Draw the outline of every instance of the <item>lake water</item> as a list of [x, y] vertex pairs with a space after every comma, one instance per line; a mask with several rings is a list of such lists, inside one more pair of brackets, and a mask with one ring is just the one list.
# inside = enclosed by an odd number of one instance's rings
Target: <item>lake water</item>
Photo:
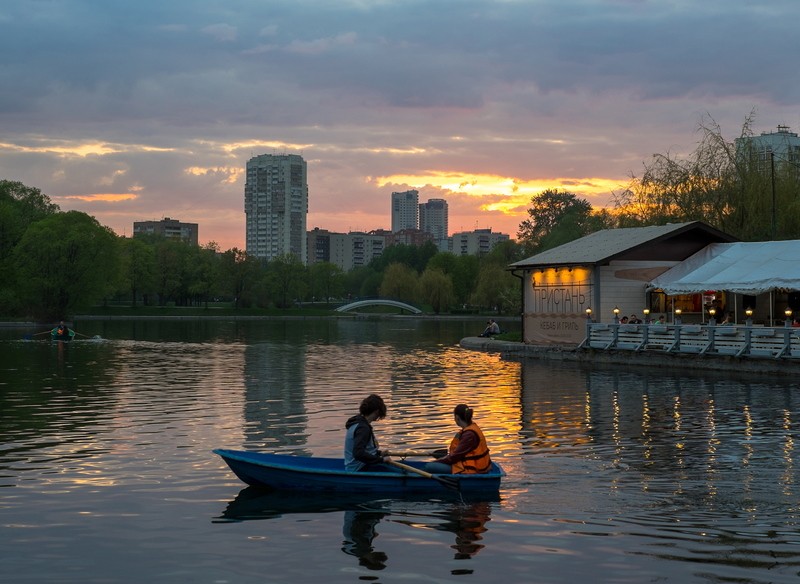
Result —
[[[800, 461], [797, 446], [800, 406], [796, 382], [735, 378], [730, 370], [700, 375], [636, 369], [580, 368], [573, 364], [506, 361], [497, 355], [459, 349], [458, 339], [480, 331], [481, 321], [349, 320], [314, 321], [78, 322], [78, 339], [66, 345], [23, 336], [37, 331], [0, 328], [0, 581], [12, 583], [363, 583], [560, 583], [583, 582], [756, 583], [797, 582], [800, 575]], [[381, 393], [389, 407], [389, 417], [374, 426], [384, 448], [445, 447], [455, 431], [450, 411], [459, 401], [471, 404], [496, 459], [507, 470], [499, 500], [462, 502], [448, 497], [351, 501], [264, 492], [245, 487], [211, 450], [220, 447], [306, 455], [341, 456], [345, 421], [369, 392]]]

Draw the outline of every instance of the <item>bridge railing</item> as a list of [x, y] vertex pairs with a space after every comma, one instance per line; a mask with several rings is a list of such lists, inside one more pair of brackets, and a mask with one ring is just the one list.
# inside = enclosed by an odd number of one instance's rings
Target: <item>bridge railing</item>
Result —
[[740, 325], [658, 324], [621, 324], [588, 322], [585, 339], [579, 347], [604, 350], [655, 351], [673, 353], [685, 353], [783, 359], [800, 359], [800, 328]]

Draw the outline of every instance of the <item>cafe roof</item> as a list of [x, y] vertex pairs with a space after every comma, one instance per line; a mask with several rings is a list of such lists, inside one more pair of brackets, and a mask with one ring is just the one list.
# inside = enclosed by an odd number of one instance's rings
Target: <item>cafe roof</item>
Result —
[[685, 259], [712, 242], [731, 242], [737, 239], [700, 221], [640, 227], [602, 230], [512, 264], [508, 267], [512, 269], [536, 268], [546, 266], [602, 265], [616, 259], [645, 260], [667, 260], [680, 261]]

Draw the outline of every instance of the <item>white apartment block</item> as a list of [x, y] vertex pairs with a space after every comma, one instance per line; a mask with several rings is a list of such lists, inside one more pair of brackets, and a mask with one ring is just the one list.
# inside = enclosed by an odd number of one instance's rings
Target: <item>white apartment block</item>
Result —
[[418, 229], [419, 223], [419, 204], [418, 191], [413, 190], [402, 192], [392, 192], [391, 197], [391, 231], [396, 232], [406, 229]]
[[419, 230], [433, 235], [433, 240], [437, 247], [441, 251], [448, 251], [448, 205], [446, 200], [442, 199], [429, 199], [428, 202], [419, 205]]
[[502, 241], [506, 241], [510, 239], [509, 234], [498, 233], [494, 233], [489, 229], [478, 229], [471, 232], [465, 232], [455, 233], [450, 239], [450, 251], [456, 255], [483, 255], [489, 253], [496, 244]]
[[294, 254], [301, 262], [306, 262], [306, 222], [308, 206], [307, 164], [300, 155], [268, 155], [252, 157], [247, 163], [244, 208], [246, 216], [246, 253], [268, 261], [287, 254]]
[[758, 136], [751, 136], [740, 138], [734, 140], [737, 153], [741, 156], [753, 155], [760, 168], [767, 169], [774, 163], [775, 167], [785, 164], [799, 165], [800, 161], [800, 138], [797, 133], [791, 132], [789, 126], [779, 125], [776, 132], [763, 132]]
[[344, 271], [349, 271], [355, 268], [366, 266], [374, 259], [381, 255], [386, 246], [386, 234], [379, 232], [366, 233], [362, 232], [338, 233], [316, 228], [307, 233], [308, 265], [325, 261], [335, 264]]

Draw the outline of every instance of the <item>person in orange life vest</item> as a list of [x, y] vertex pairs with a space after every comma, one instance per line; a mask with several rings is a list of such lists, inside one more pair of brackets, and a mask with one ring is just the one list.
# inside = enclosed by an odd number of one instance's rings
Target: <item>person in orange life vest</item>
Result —
[[489, 449], [482, 431], [473, 420], [473, 409], [464, 404], [459, 404], [454, 409], [454, 418], [456, 423], [461, 429], [452, 440], [447, 455], [425, 465], [425, 470], [433, 474], [458, 474], [485, 473], [490, 470], [491, 462], [489, 454]]

